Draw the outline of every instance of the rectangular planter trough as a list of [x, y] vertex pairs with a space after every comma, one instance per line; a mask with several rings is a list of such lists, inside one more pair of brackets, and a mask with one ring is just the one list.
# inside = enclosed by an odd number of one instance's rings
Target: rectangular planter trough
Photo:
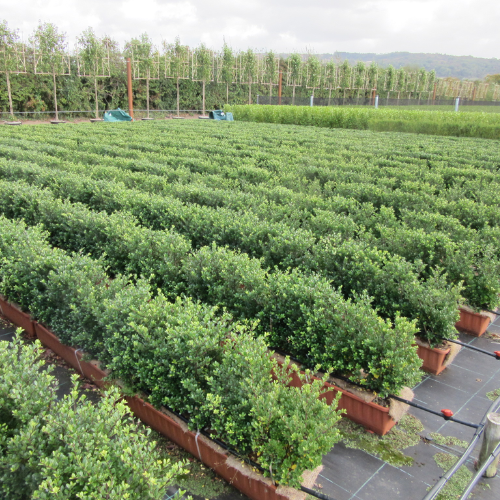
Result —
[[62, 358], [76, 370], [91, 380], [100, 387], [106, 386], [106, 382], [103, 380], [107, 373], [99, 368], [99, 364], [94, 361], [87, 362], [82, 360], [83, 355], [82, 351], [72, 348], [61, 343], [56, 335], [39, 323], [35, 322], [35, 330], [37, 338], [42, 342], [42, 344], [49, 348]]
[[34, 337], [35, 333], [34, 328], [34, 323], [31, 318], [29, 314], [22, 312], [19, 307], [7, 301], [4, 297], [0, 295], [0, 313], [4, 315], [8, 319], [17, 326], [23, 328], [30, 337]]
[[[339, 391], [342, 394], [339, 401], [338, 408], [346, 410], [344, 416], [379, 435], [386, 435], [397, 422], [389, 414], [390, 410], [388, 407], [384, 407], [375, 403], [365, 401], [361, 398], [333, 384], [326, 382], [324, 386], [327, 389], [334, 389], [323, 395], [329, 405], [330, 405]], [[294, 374], [290, 385], [296, 387], [301, 387], [303, 383], [298, 376]], [[283, 364], [279, 359], [278, 363]], [[316, 376], [312, 378], [318, 379]]]

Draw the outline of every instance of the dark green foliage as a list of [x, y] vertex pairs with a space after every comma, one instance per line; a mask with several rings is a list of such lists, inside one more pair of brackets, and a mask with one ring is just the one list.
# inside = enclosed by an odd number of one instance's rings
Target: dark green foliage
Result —
[[[280, 373], [276, 361], [272, 360], [263, 337], [256, 337], [250, 328], [234, 321], [228, 313], [219, 314], [216, 308], [179, 298], [172, 304], [160, 291], [155, 297], [149, 284], [143, 280], [133, 283], [120, 274], [110, 283], [106, 280], [102, 263], [78, 254], [70, 255], [59, 249], [51, 248], [39, 228], [27, 230], [22, 222], [0, 218], [0, 228], [7, 244], [0, 244], [0, 291], [10, 299], [16, 299], [36, 317], [55, 329], [65, 342], [93, 353], [129, 387], [146, 391], [155, 405], [167, 405], [190, 418], [191, 429], [211, 429], [216, 437], [223, 439], [243, 454], [259, 451], [259, 459], [276, 481], [297, 486], [305, 468], [319, 465], [322, 457], [339, 438], [335, 426], [340, 416], [335, 404], [329, 406], [319, 400], [324, 381], [304, 385], [304, 390], [286, 386], [291, 378], [283, 372], [274, 383], [272, 373]], [[317, 427], [308, 412], [320, 421]], [[304, 380], [311, 374], [299, 375]], [[289, 446], [296, 440], [297, 446]]]

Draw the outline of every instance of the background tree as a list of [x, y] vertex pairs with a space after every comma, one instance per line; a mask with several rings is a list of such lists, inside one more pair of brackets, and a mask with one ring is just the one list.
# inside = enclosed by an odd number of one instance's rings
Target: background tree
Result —
[[110, 62], [110, 40], [107, 38], [100, 38], [96, 36], [92, 28], [90, 27], [77, 38], [77, 52], [78, 72], [79, 76], [84, 76], [92, 78], [94, 86], [95, 117], [99, 119], [98, 77], [111, 77]]
[[297, 53], [292, 53], [288, 58], [286, 62], [287, 64], [287, 86], [292, 86], [292, 105], [296, 104], [295, 103], [295, 99], [296, 87], [302, 85], [302, 70], [303, 66], [302, 59], [301, 55]]
[[202, 81], [202, 114], [205, 115], [206, 100], [205, 96], [206, 86], [206, 82], [214, 80], [214, 55], [212, 51], [207, 48], [203, 43], [199, 47], [194, 50], [192, 61], [192, 81]]
[[6, 20], [0, 22], [0, 73], [4, 73], [6, 77], [6, 83], [8, 96], [10, 116], [14, 120], [14, 116], [10, 75], [14, 73], [26, 73], [26, 69], [25, 52], [24, 47], [19, 41], [18, 30], [10, 30]]
[[57, 27], [51, 23], [41, 23], [36, 29], [30, 40], [33, 52], [33, 58], [35, 74], [41, 74], [52, 75], [53, 81], [53, 95], [55, 111], [55, 119], [58, 120], [57, 87], [56, 76], [66, 75], [70, 75], [70, 68], [69, 59], [66, 48], [66, 35], [63, 33], [59, 33]]
[[165, 74], [166, 78], [172, 78], [176, 80], [177, 112], [178, 117], [180, 113], [180, 90], [179, 81], [182, 79], [189, 79], [190, 75], [190, 53], [189, 46], [181, 45], [179, 37], [177, 37], [174, 44], [168, 44], [164, 43], [163, 47], [164, 51], [165, 69]]
[[126, 44], [125, 51], [127, 57], [131, 57], [133, 68], [134, 79], [140, 80], [141, 79], [146, 80], [146, 100], [147, 118], [150, 118], [150, 79], [159, 79], [159, 53], [147, 34], [143, 33], [139, 39], [133, 39]]

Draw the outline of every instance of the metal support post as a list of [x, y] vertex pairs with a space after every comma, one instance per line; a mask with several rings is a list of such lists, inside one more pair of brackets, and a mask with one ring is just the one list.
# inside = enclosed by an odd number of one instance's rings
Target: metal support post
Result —
[[312, 94], [310, 97], [310, 107], [313, 107], [314, 97]]

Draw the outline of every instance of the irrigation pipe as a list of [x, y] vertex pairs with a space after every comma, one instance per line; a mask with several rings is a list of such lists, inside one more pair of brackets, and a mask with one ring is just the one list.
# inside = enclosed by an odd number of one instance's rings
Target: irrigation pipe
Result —
[[457, 344], [463, 347], [477, 351], [490, 356], [494, 357], [498, 360], [500, 360], [500, 351], [496, 351], [492, 352], [464, 343], [463, 342], [451, 339], [446, 338], [443, 340]]
[[449, 410], [442, 410], [439, 412], [420, 405], [418, 404], [395, 395], [389, 395], [389, 398], [391, 398], [409, 405], [427, 412], [438, 416], [446, 420], [451, 421], [470, 427], [475, 428], [479, 428], [481, 424], [476, 424], [460, 420], [453, 417], [453, 413]]
[[[474, 449], [483, 431], [487, 416], [489, 413], [494, 412], [500, 407], [500, 397], [498, 397], [491, 405], [484, 415], [476, 430], [472, 439], [471, 440], [469, 445], [458, 461], [447, 471], [427, 494], [422, 500], [433, 500], [459, 468], [464, 464]], [[498, 450], [498, 446], [495, 451], [496, 453]]]

